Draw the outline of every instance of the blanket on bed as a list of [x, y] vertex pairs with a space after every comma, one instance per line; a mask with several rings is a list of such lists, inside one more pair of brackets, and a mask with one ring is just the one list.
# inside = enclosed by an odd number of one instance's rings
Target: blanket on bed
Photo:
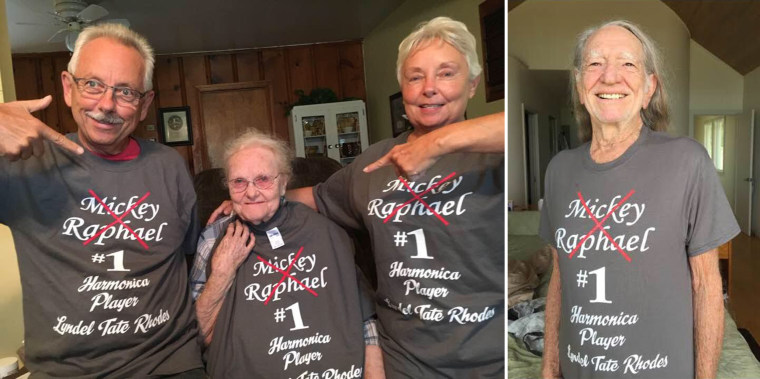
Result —
[[[536, 258], [546, 254], [541, 252], [547, 245], [537, 236], [539, 212], [509, 212], [508, 219], [508, 294], [513, 294], [513, 284], [516, 289], [529, 290], [535, 298], [545, 297], [551, 272], [551, 258], [549, 254], [549, 263], [544, 267], [534, 267], [541, 262]], [[744, 379], [749, 378], [760, 379], [760, 364], [751, 352], [747, 343], [739, 332], [735, 323], [730, 314], [726, 311], [723, 347], [717, 377], [721, 379]], [[511, 332], [508, 336], [508, 347], [507, 354], [509, 379], [519, 379], [540, 378], [541, 357], [528, 350], [525, 346], [524, 339], [515, 337]], [[537, 277], [537, 284], [531, 273], [531, 269]], [[516, 264], [512, 262], [524, 262]], [[510, 300], [510, 306], [514, 305]]]

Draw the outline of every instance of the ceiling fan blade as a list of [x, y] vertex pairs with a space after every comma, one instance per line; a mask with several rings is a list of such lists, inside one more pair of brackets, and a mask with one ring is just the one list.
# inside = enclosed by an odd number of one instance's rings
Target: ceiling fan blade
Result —
[[52, 36], [48, 39], [48, 42], [60, 42], [64, 41], [65, 38], [68, 33], [68, 29], [64, 28], [59, 30]]
[[58, 25], [60, 24], [54, 23], [44, 23], [26, 22], [17, 22], [14, 24], [19, 25], [26, 25], [39, 26], [43, 26]]
[[81, 12], [77, 14], [77, 18], [85, 22], [91, 22], [99, 19], [105, 16], [109, 13], [106, 9], [98, 5], [92, 4], [81, 11]]
[[104, 20], [100, 22], [103, 23], [109, 23], [120, 24], [126, 27], [130, 27], [130, 23], [129, 20], [125, 19], [107, 19], [109, 20]]
[[75, 47], [76, 41], [78, 39], [80, 32], [78, 31], [71, 31], [66, 35], [65, 42], [66, 46], [69, 51], [73, 52]]

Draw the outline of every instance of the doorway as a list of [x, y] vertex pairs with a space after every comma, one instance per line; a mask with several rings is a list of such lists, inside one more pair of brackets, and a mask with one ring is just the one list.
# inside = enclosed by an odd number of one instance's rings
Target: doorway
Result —
[[541, 197], [541, 184], [540, 161], [539, 138], [539, 133], [538, 114], [525, 110], [524, 113], [524, 132], [525, 140], [524, 149], [526, 173], [526, 197], [525, 201], [526, 207], [531, 208], [536, 205]]
[[274, 114], [272, 89], [268, 81], [257, 81], [225, 84], [197, 86], [200, 107], [201, 129], [204, 135], [205, 147], [203, 155], [203, 169], [224, 167], [223, 153], [227, 143], [249, 129], [257, 129], [268, 134], [274, 134]]

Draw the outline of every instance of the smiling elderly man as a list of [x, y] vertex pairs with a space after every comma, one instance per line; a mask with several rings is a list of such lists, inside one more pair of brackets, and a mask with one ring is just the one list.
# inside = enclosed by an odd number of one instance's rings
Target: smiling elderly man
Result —
[[64, 137], [32, 117], [29, 113], [47, 107], [51, 98], [0, 105], [0, 169], [0, 221], [11, 228], [17, 252], [22, 285], [25, 322], [26, 365], [35, 377], [163, 377], [204, 378], [197, 329], [188, 289], [185, 253], [193, 253], [198, 232], [192, 183], [182, 159], [172, 149], [130, 137], [140, 121], [145, 118], [154, 95], [151, 89], [154, 55], [145, 38], [122, 26], [107, 24], [88, 28], [80, 34], [68, 69], [61, 76], [65, 102], [70, 106], [79, 131]]
[[668, 108], [659, 61], [653, 43], [639, 28], [626, 21], [614, 21], [582, 33], [576, 47], [572, 83], [575, 114], [586, 144], [555, 156], [547, 169], [545, 202], [542, 211], [540, 235], [554, 246], [554, 265], [547, 298], [543, 377], [586, 378], [715, 378], [721, 348], [723, 329], [723, 307], [716, 249], [739, 232], [711, 160], [703, 147], [689, 138], [667, 136]]

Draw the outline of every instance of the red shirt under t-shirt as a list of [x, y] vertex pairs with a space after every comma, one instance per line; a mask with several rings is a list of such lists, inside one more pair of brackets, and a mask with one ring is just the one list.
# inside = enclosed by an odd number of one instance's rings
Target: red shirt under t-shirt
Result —
[[114, 155], [110, 155], [102, 154], [92, 151], [92, 153], [102, 158], [112, 161], [128, 161], [134, 159], [139, 156], [140, 151], [140, 147], [136, 140], [130, 137], [128, 145], [121, 153]]

